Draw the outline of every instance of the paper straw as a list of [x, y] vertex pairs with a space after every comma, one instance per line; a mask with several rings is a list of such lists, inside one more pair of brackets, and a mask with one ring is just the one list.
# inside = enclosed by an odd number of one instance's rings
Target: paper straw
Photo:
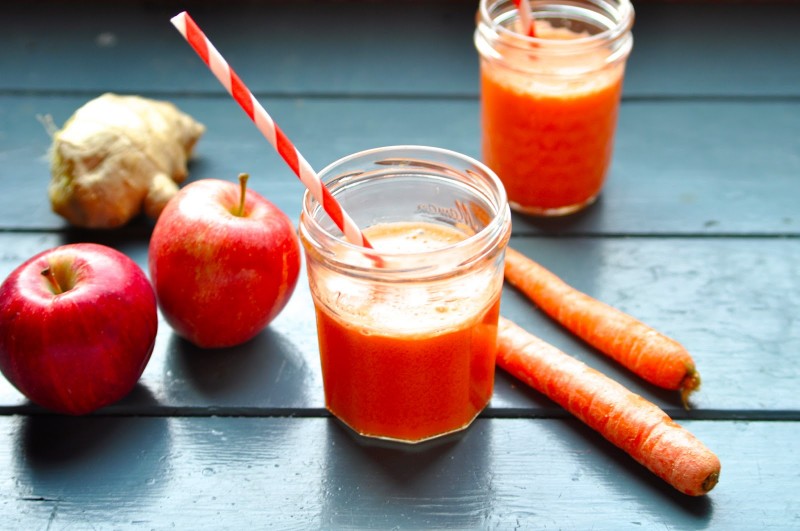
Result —
[[353, 221], [324, 185], [316, 173], [249, 90], [185, 10], [174, 17], [170, 20], [234, 99], [251, 119], [264, 136], [277, 151], [342, 232], [350, 243], [365, 247], [372, 247]]
[[535, 37], [535, 27], [533, 18], [531, 14], [531, 8], [529, 0], [514, 0], [514, 3], [517, 8], [521, 25], [524, 33], [528, 36]]

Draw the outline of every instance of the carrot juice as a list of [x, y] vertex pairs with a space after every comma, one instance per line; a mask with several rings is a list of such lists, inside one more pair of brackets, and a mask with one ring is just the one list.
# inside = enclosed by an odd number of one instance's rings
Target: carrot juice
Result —
[[370, 248], [349, 243], [327, 217], [322, 206], [306, 193], [298, 232], [305, 251], [309, 286], [314, 303], [326, 408], [356, 433], [369, 437], [415, 443], [465, 429], [488, 403], [492, 395], [504, 253], [510, 233], [510, 213], [501, 182], [486, 166], [463, 155], [441, 149], [418, 146], [396, 146], [363, 152], [333, 163], [320, 174], [334, 197], [341, 203], [370, 243]]
[[[315, 299], [319, 342], [327, 409], [360, 434], [409, 441], [416, 441], [462, 429], [470, 423], [489, 401], [493, 389], [499, 295], [485, 286], [461, 286], [452, 289], [441, 302], [422, 305], [405, 298], [385, 297], [378, 291], [365, 297], [358, 296], [336, 301]], [[424, 251], [454, 243], [465, 236], [455, 230], [431, 224], [402, 223], [373, 226], [364, 232], [376, 250], [397, 250]], [[409, 285], [407, 298], [423, 296], [424, 288]], [[340, 286], [342, 292], [357, 293], [357, 289]], [[476, 298], [474, 289], [485, 292]]]
[[[579, 18], [581, 2], [570, 2], [574, 11], [551, 8], [559, 16], [552, 20], [545, 13], [535, 19], [535, 38], [524, 36], [490, 18], [491, 7], [502, 4], [503, 0], [482, 0], [484, 17], [476, 33], [476, 44], [481, 54], [481, 107], [482, 151], [484, 162], [496, 172], [505, 186], [511, 207], [521, 212], [536, 215], [562, 215], [576, 211], [592, 203], [601, 191], [611, 162], [626, 59], [630, 49], [629, 18], [625, 17], [618, 25], [622, 28], [616, 31], [587, 23], [570, 21], [571, 16]], [[596, 2], [586, 0], [587, 9]], [[552, 0], [552, 5], [558, 7], [561, 1]], [[627, 0], [618, 3], [629, 8]], [[613, 21], [609, 19], [608, 26], [615, 28]]]

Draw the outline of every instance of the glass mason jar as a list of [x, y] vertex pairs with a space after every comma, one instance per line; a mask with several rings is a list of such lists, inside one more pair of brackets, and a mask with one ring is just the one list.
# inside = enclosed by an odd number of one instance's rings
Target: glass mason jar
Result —
[[319, 176], [375, 249], [350, 244], [309, 192], [305, 194], [298, 232], [306, 254], [309, 285], [315, 307], [326, 406], [330, 412], [360, 435], [404, 442], [419, 442], [466, 428], [489, 402], [493, 389], [497, 330], [505, 250], [510, 234], [510, 213], [503, 187], [493, 172], [482, 164], [462, 154], [430, 147], [397, 145], [360, 152], [330, 164]]
[[626, 60], [632, 48], [633, 8], [629, 0], [535, 0], [531, 2], [535, 29], [535, 38], [521, 31], [518, 12], [512, 0], [480, 0], [474, 39], [480, 57], [482, 150], [484, 162], [498, 174], [506, 189], [511, 208], [525, 214], [548, 216], [569, 214], [591, 204], [601, 191], [611, 161]]

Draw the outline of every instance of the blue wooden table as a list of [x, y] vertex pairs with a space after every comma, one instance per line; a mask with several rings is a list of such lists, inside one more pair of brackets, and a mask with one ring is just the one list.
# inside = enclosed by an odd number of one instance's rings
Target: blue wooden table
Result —
[[[180, 340], [161, 319], [154, 354], [135, 390], [120, 402], [82, 418], [56, 416], [34, 406], [0, 377], [0, 529], [171, 528], [271, 528], [795, 529], [800, 528], [800, 207], [800, 4], [752, 1], [725, 3], [639, 2], [611, 175], [599, 202], [579, 215], [545, 222], [514, 215], [511, 245], [541, 262], [578, 288], [632, 314], [686, 345], [705, 380], [687, 412], [676, 394], [646, 384], [554, 324], [512, 288], [504, 290], [501, 313], [660, 406], [720, 455], [721, 481], [707, 497], [691, 498], [678, 493], [554, 404], [498, 369], [494, 398], [478, 420], [461, 435], [406, 450], [361, 441], [325, 412], [312, 304], [304, 276], [285, 312], [251, 343], [223, 351], [204, 352]], [[192, 180], [213, 177], [234, 180], [239, 171], [251, 173], [251, 185], [297, 221], [303, 187], [171, 26], [168, 18], [186, 7], [316, 169], [358, 150], [393, 144], [429, 144], [479, 157], [478, 70], [472, 39], [476, 2], [317, 2], [78, 2], [20, 2], [4, 7], [0, 27], [0, 278], [37, 252], [68, 242], [92, 241], [114, 246], [145, 267], [151, 223], [141, 218], [117, 231], [79, 231], [51, 212], [47, 197], [49, 137], [37, 117], [48, 114], [60, 125], [83, 103], [107, 90], [168, 99], [208, 126], [190, 168]]]

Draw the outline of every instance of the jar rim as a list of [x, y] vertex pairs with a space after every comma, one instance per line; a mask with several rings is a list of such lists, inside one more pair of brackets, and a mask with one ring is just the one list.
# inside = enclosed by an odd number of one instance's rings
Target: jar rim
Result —
[[633, 25], [635, 15], [633, 6], [630, 0], [547, 0], [533, 3], [536, 7], [552, 5], [561, 5], [588, 10], [588, 6], [609, 7], [604, 11], [609, 14], [609, 20], [613, 12], [617, 15], [613, 19], [614, 24], [599, 32], [588, 36], [561, 40], [548, 39], [539, 37], [532, 37], [515, 31], [498, 23], [496, 16], [492, 16], [491, 8], [497, 8], [503, 4], [514, 4], [513, 0], [480, 0], [478, 14], [479, 22], [494, 31], [498, 36], [502, 36], [506, 45], [526, 49], [536, 45], [539, 50], [571, 50], [602, 46], [623, 36], [630, 31]]
[[[471, 262], [475, 254], [483, 255], [486, 248], [507, 237], [510, 232], [510, 212], [504, 187], [496, 174], [480, 161], [458, 152], [442, 148], [418, 145], [395, 145], [368, 149], [345, 156], [329, 164], [317, 174], [334, 196], [354, 179], [365, 172], [346, 172], [336, 175], [337, 170], [362, 159], [370, 163], [390, 159], [391, 154], [407, 155], [415, 161], [424, 164], [425, 169], [446, 168], [437, 162], [426, 163], [425, 156], [445, 158], [464, 162], [475, 168], [474, 173], [484, 179], [494, 197], [485, 197], [494, 208], [491, 220], [479, 230], [457, 242], [433, 249], [409, 253], [369, 249], [350, 242], [341, 234], [335, 234], [324, 227], [317, 219], [319, 215], [328, 216], [321, 212], [322, 206], [307, 189], [304, 194], [299, 228], [301, 233], [317, 252], [324, 253], [327, 260], [332, 260], [349, 269], [362, 269], [366, 271], [383, 271], [392, 272], [426, 269], [425, 265], [434, 262], [434, 258], [448, 253], [467, 257], [462, 261]], [[338, 259], [337, 255], [366, 257], [371, 259], [356, 266], [348, 260]], [[412, 173], [407, 165], [402, 167], [405, 174]], [[333, 247], [340, 252], [330, 252]], [[409, 268], [409, 263], [417, 264]]]

